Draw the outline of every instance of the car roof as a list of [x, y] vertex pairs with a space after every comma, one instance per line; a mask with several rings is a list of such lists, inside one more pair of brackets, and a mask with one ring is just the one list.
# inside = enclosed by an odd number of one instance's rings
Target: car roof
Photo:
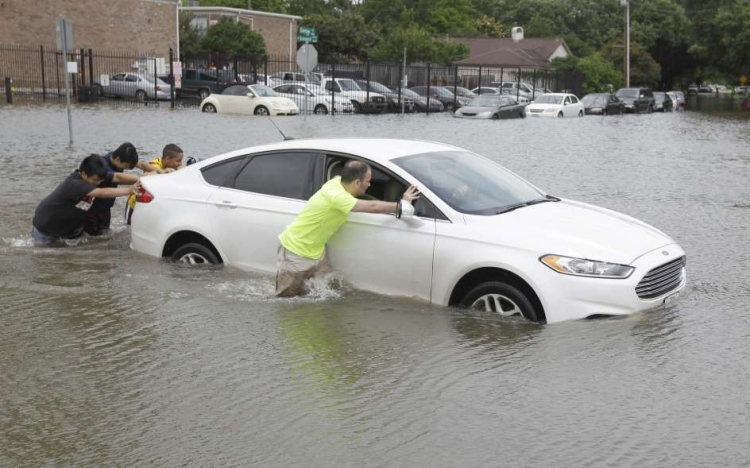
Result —
[[249, 147], [220, 155], [206, 161], [216, 162], [220, 160], [251, 153], [285, 150], [311, 150], [350, 154], [363, 157], [381, 164], [400, 157], [417, 154], [442, 151], [466, 151], [454, 146], [437, 142], [418, 140], [392, 139], [358, 138], [338, 138], [334, 139], [306, 139], [290, 140], [264, 145]]

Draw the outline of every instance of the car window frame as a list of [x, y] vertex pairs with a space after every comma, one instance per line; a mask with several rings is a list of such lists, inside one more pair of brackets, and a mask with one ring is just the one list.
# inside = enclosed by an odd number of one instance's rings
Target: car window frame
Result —
[[[284, 150], [268, 151], [256, 153], [246, 155], [246, 160], [236, 172], [231, 179], [231, 184], [221, 187], [240, 192], [269, 197], [306, 202], [316, 192], [315, 188], [317, 185], [317, 176], [315, 175], [319, 170], [321, 155], [314, 151], [299, 149], [288, 149]], [[269, 156], [279, 155], [282, 154], [307, 154], [313, 157], [314, 160], [311, 166], [305, 186], [305, 194], [306, 198], [296, 198], [247, 190], [236, 187], [237, 178], [255, 158]]]

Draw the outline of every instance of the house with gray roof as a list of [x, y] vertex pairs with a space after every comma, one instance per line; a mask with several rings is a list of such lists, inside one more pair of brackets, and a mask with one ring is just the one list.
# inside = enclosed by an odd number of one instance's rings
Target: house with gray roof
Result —
[[538, 69], [552, 69], [551, 61], [556, 58], [565, 58], [572, 55], [570, 49], [563, 38], [523, 38], [523, 28], [517, 27], [513, 29], [513, 38], [455, 38], [455, 40], [466, 44], [470, 47], [470, 57], [457, 62], [459, 66], [463, 65], [514, 68], [519, 68], [523, 71]]

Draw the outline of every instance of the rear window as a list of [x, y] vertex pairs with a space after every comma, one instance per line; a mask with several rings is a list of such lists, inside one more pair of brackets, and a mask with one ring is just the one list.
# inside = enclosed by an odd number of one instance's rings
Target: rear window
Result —
[[232, 186], [235, 176], [246, 159], [244, 156], [215, 164], [201, 169], [204, 180], [211, 185], [218, 186]]

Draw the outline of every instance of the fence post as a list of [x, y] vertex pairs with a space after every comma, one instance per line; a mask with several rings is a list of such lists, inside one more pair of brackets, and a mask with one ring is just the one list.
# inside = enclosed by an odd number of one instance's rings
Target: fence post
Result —
[[535, 99], [536, 83], [536, 68], [533, 69], [532, 84], [532, 101], [536, 100]]
[[266, 55], [264, 58], [264, 83], [267, 87], [268, 83], [268, 58]]
[[235, 82], [239, 82], [238, 64], [238, 60], [237, 56], [235, 56], [234, 61], [234, 80]]
[[81, 58], [80, 70], [79, 73], [81, 77], [81, 86], [85, 86], [86, 81], [85, 56], [85, 50], [82, 48], [78, 51]]
[[366, 71], [367, 75], [366, 80], [367, 86], [366, 95], [366, 99], [364, 105], [365, 106], [369, 108], [370, 96], [370, 63], [369, 58], [366, 63]]
[[169, 73], [171, 85], [170, 88], [170, 108], [174, 110], [175, 100], [175, 92], [176, 80], [175, 80], [173, 64], [174, 58], [174, 53], [172, 48], [170, 46], [169, 51]]
[[59, 59], [61, 52], [60, 52], [56, 50], [55, 53], [55, 71], [56, 75], [57, 93], [57, 97], [59, 100], [61, 92], [60, 86], [59, 67]]
[[331, 65], [331, 81], [330, 79], [331, 87], [331, 116], [334, 116], [335, 112], [335, 83], [336, 85], [335, 78], [335, 63]]
[[41, 70], [42, 82], [42, 87], [43, 101], [46, 101], [46, 92], [45, 73], [44, 52], [44, 50], [42, 45], [40, 45]]
[[520, 96], [520, 86], [521, 72], [521, 68], [519, 67], [518, 69], [516, 86], [517, 90], [517, 94], [516, 98], [517, 102]]
[[479, 80], [478, 87], [478, 94], [481, 95], [482, 85], [482, 65], [479, 65], [478, 74], [478, 82]]
[[454, 75], [454, 108], [457, 108], [457, 90], [458, 70], [458, 66], [459, 65], [455, 64]]
[[89, 82], [93, 89], [94, 82], [94, 78], [93, 59], [93, 54], [92, 49], [88, 49], [89, 63]]
[[7, 77], [5, 77], [4, 83], [6, 96], [6, 100], [8, 104], [12, 104], [13, 101], [12, 96], [12, 82], [11, 78]]
[[[398, 91], [397, 98], [398, 96], [398, 107], [404, 114], [405, 110], [402, 107], [402, 94], [403, 78], [404, 72], [403, 67], [403, 63], [399, 63], [399, 68], [398, 85], [397, 89]], [[416, 109], [416, 102], [413, 108]], [[413, 111], [416, 112], [416, 110]]]
[[427, 90], [426, 94], [427, 100], [427, 110], [426, 115], [429, 115], [430, 111], [429, 101], [430, 99], [430, 94], [431, 88], [430, 90], [431, 72], [431, 63], [428, 62], [427, 67]]

